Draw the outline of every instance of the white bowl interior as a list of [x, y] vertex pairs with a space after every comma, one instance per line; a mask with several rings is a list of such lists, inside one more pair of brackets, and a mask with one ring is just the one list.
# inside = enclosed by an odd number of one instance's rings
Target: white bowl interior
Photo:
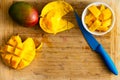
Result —
[[[85, 29], [92, 34], [97, 35], [103, 35], [111, 31], [114, 26], [115, 20], [115, 16], [114, 12], [111, 8], [110, 6], [105, 3], [101, 2], [96, 2], [89, 4], [84, 10], [82, 14], [82, 22]], [[96, 31], [92, 32], [88, 29], [88, 27], [84, 21], [85, 17], [86, 16], [88, 12], [88, 8], [93, 5], [99, 6], [103, 4], [105, 7], [106, 7], [110, 9], [112, 13], [112, 21], [111, 25], [107, 31], [105, 32], [100, 32]]]

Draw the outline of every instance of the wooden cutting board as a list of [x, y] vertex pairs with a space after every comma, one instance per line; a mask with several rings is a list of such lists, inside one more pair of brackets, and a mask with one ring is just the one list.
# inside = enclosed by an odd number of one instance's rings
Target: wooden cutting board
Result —
[[[100, 56], [100, 55], [92, 51], [84, 39], [84, 38], [81, 33], [76, 22], [75, 21], [74, 16], [72, 16], [68, 17], [74, 20], [72, 21], [75, 25], [76, 26], [72, 29], [56, 34], [57, 35], [49, 34], [45, 33], [38, 25], [32, 28], [28, 28], [21, 26], [17, 24], [10, 18], [8, 14], [8, 10], [11, 4], [16, 1], [21, 1], [19, 0], [0, 0], [0, 44], [1, 46], [5, 44], [9, 37], [16, 34], [19, 34], [22, 38], [31, 37], [35, 39], [40, 42], [41, 41], [45, 42], [42, 49], [39, 53], [38, 51], [36, 57], [34, 60], [29, 66], [22, 70], [15, 70], [10, 68], [2, 63], [2, 61], [0, 58], [0, 80], [120, 80], [120, 75], [116, 76], [114, 75], [108, 70]], [[95, 37], [104, 47], [115, 63], [120, 72], [120, 63], [119, 65], [120, 57], [119, 59], [120, 53], [120, 41], [119, 43], [120, 35], [120, 26], [119, 22], [120, 16], [120, 9], [119, 11], [120, 5], [120, 0], [64, 0], [66, 1], [72, 5], [79, 13], [80, 16], [82, 12], [85, 7], [90, 3], [96, 1], [101, 1], [105, 2], [111, 6], [115, 12], [116, 18], [116, 22], [113, 30], [109, 33], [103, 36], [95, 36]], [[33, 5], [38, 9], [40, 15], [40, 12], [44, 6], [44, 5], [53, 0], [21, 0], [28, 2]]]

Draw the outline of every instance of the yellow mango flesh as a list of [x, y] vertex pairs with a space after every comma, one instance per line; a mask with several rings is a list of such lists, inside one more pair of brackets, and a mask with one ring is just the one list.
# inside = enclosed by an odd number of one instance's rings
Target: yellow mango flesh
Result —
[[101, 13], [101, 12], [97, 7], [93, 5], [94, 6], [92, 6], [88, 8], [91, 13], [97, 18], [98, 18]]
[[89, 13], [91, 14], [86, 15], [85, 18], [85, 22], [88, 26], [92, 26], [91, 25], [93, 22], [93, 20], [94, 22], [96, 18], [92, 15], [94, 14]]
[[72, 6], [64, 1], [54, 1], [49, 3], [43, 8], [43, 9], [40, 16], [41, 16], [39, 23], [41, 28], [46, 32], [49, 33], [57, 34], [56, 33], [64, 31], [72, 28], [73, 27], [75, 26], [70, 22], [62, 18], [64, 17], [64, 16], [68, 14], [68, 13], [73, 11], [73, 10]]
[[1, 55], [2, 59], [6, 65], [7, 65], [15, 69], [21, 69], [29, 65], [35, 57], [36, 52], [35, 45], [35, 44], [32, 38], [27, 38], [23, 43], [22, 41], [20, 37], [21, 36], [12, 36], [8, 42], [3, 49]]
[[98, 20], [96, 20], [89, 28], [89, 30], [93, 32], [94, 31], [101, 25], [101, 22]]
[[88, 10], [89, 10], [86, 16], [85, 17], [85, 22], [88, 27], [89, 30], [93, 32], [95, 31], [99, 31], [99, 32], [103, 31], [107, 31], [108, 30], [112, 23], [112, 12], [109, 10], [111, 9], [109, 9], [103, 5], [97, 6], [94, 5], [88, 8]]
[[108, 26], [100, 26], [96, 29], [99, 31], [107, 31], [109, 29]]
[[101, 11], [105, 10], [105, 6], [103, 5], [100, 6], [100, 11]]
[[103, 16], [103, 20], [107, 20], [107, 19], [111, 18], [112, 14], [110, 10], [108, 8], [104, 10], [103, 10], [101, 14]]
[[97, 28], [97, 30], [102, 31], [106, 31], [110, 28], [107, 27], [110, 26], [112, 21], [113, 20], [109, 19], [107, 20], [102, 22], [101, 26]]
[[113, 20], [110, 19], [106, 20], [102, 22], [102, 26], [110, 26], [112, 22], [112, 21]]

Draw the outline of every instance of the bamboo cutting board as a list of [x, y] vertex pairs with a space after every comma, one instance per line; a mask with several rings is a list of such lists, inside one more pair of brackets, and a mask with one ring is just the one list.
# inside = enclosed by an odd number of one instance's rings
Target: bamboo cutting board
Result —
[[[8, 10], [11, 4], [16, 1], [21, 1], [19, 0], [1, 0], [0, 3], [0, 46], [4, 45], [11, 35], [19, 34], [22, 38], [31, 37], [40, 42], [40, 41], [44, 42], [43, 48], [39, 53], [38, 51], [36, 57], [34, 60], [29, 66], [22, 70], [14, 70], [10, 68], [3, 64], [1, 58], [0, 61], [0, 80], [120, 80], [120, 76], [115, 76], [109, 71], [108, 70], [100, 56], [96, 53], [92, 51], [84, 39], [75, 21], [74, 16], [70, 16], [69, 18], [73, 19], [72, 21], [75, 25], [76, 26], [72, 29], [59, 33], [55, 35], [51, 34], [48, 34], [41, 30], [41, 29], [38, 25], [32, 28], [28, 28], [21, 26], [17, 24], [10, 18], [8, 14]], [[120, 57], [119, 59], [120, 53], [119, 54], [120, 49], [120, 45], [119, 41], [120, 35], [119, 29], [120, 31], [120, 26], [119, 22], [120, 16], [120, 9], [119, 11], [120, 4], [120, 0], [64, 0], [66, 1], [72, 5], [79, 13], [80, 16], [82, 12], [85, 7], [86, 6], [90, 3], [96, 1], [101, 1], [105, 2], [111, 6], [115, 12], [116, 17], [116, 21], [114, 29], [109, 33], [103, 36], [95, 36], [96, 39], [102, 44], [109, 54], [117, 66], [120, 72], [120, 63], [119, 65]], [[40, 15], [40, 12], [44, 6], [44, 5], [53, 0], [21, 0], [28, 2], [33, 5], [38, 9]]]

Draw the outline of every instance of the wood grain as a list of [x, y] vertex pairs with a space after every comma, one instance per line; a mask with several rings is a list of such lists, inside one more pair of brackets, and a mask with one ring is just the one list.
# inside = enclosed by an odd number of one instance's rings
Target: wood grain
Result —
[[[22, 1], [20, 0], [1, 0], [0, 7], [0, 44], [1, 46], [5, 44], [5, 43], [11, 35], [19, 34], [23, 39], [27, 37], [31, 37], [37, 40], [37, 41], [41, 41], [45, 43], [44, 44], [42, 50], [43, 51], [38, 52], [35, 59], [34, 60], [29, 66], [22, 70], [14, 70], [8, 67], [2, 63], [2, 60], [0, 60], [0, 80], [51, 80], [120, 80], [120, 76], [115, 76], [109, 71], [108, 70], [100, 56], [96, 53], [92, 51], [84, 39], [79, 29], [75, 20], [74, 16], [72, 16], [68, 17], [74, 21], [72, 21], [75, 25], [76, 26], [72, 29], [59, 33], [55, 35], [51, 34], [48, 34], [41, 30], [41, 29], [38, 24], [36, 26], [32, 28], [28, 28], [21, 26], [17, 24], [10, 18], [8, 14], [8, 10], [11, 4], [16, 1]], [[95, 36], [96, 39], [102, 44], [109, 54], [117, 66], [120, 72], [120, 69], [120, 42], [119, 43], [120, 35], [120, 26], [119, 22], [120, 16], [120, 9], [119, 11], [120, 4], [120, 0], [64, 0], [66, 1], [72, 5], [79, 13], [80, 16], [82, 12], [85, 7], [90, 3], [96, 1], [101, 1], [105, 2], [111, 6], [115, 12], [116, 17], [116, 21], [114, 29], [109, 33], [103, 36]], [[40, 12], [44, 6], [44, 5], [53, 0], [21, 0], [28, 2], [33, 5], [38, 9], [40, 15]], [[41, 56], [39, 55], [42, 54]]]

